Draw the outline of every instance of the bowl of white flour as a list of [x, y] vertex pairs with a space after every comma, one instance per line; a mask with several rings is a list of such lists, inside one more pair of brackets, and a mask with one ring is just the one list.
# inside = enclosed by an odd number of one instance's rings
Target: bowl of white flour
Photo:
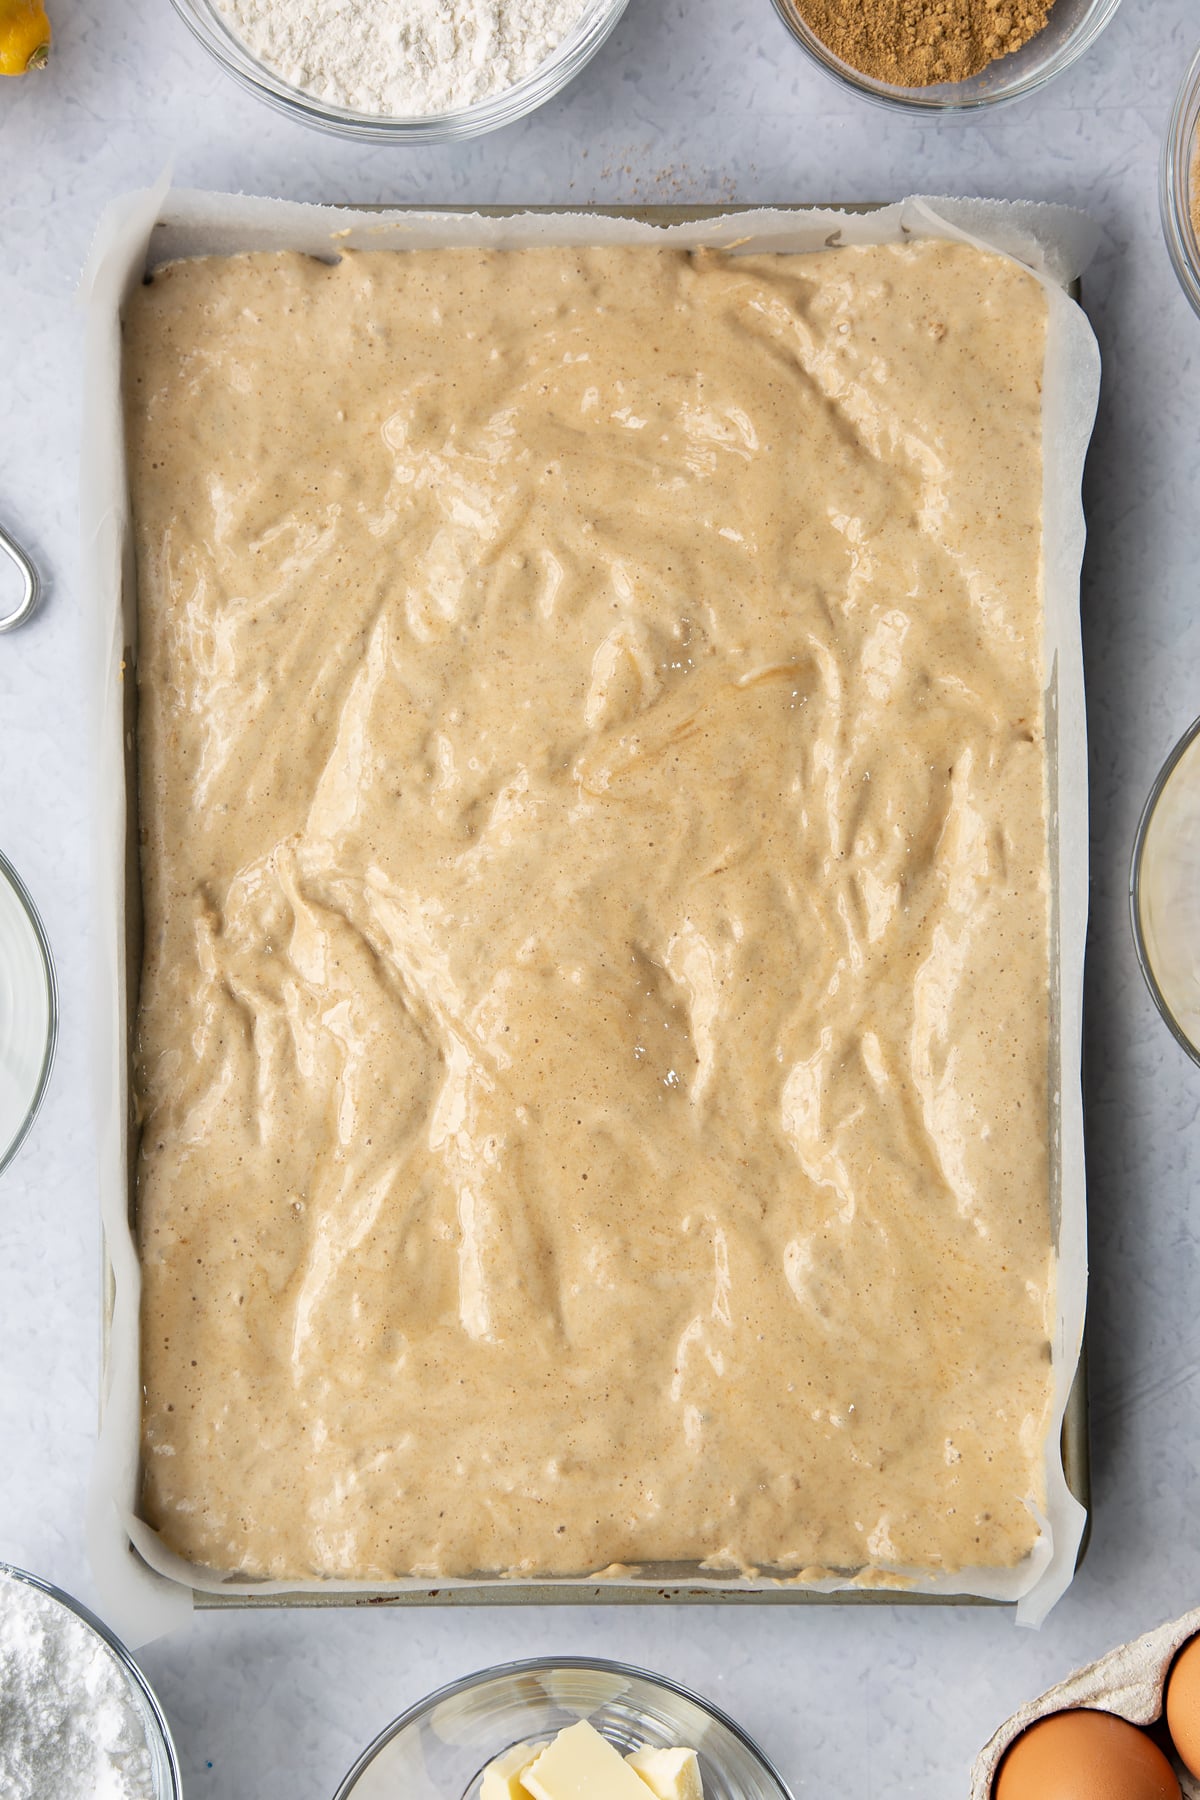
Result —
[[180, 1800], [182, 1782], [166, 1721], [146, 1680], [123, 1645], [86, 1608], [47, 1582], [0, 1562], [0, 1793], [8, 1800], [174, 1800]]
[[448, 141], [480, 134], [522, 117], [554, 96], [584, 67], [614, 29], [628, 0], [173, 0], [184, 21], [229, 74], [268, 103], [306, 123], [347, 137], [413, 143]]

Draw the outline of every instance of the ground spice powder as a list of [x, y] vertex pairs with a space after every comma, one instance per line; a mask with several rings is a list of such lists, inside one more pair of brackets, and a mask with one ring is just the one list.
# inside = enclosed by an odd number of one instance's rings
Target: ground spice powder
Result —
[[997, 58], [1018, 49], [1044, 27], [1055, 0], [791, 0], [801, 17], [836, 56], [868, 76], [894, 85], [917, 87], [964, 80], [980, 72]]

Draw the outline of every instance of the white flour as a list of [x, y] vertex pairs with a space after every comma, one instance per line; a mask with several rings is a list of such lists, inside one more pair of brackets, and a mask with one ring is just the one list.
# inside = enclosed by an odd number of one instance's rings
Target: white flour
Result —
[[510, 88], [543, 63], [580, 19], [589, 0], [215, 0], [216, 7], [233, 31], [262, 63], [290, 84], [327, 103], [363, 113], [396, 116], [421, 116], [459, 109]]
[[149, 1747], [128, 1679], [107, 1645], [76, 1615], [31, 1585], [0, 1571], [0, 1794], [7, 1800], [154, 1800], [155, 1788]]

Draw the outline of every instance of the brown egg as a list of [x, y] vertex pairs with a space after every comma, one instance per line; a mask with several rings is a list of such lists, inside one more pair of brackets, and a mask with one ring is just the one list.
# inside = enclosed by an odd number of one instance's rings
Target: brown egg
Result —
[[1192, 1638], [1179, 1653], [1169, 1673], [1166, 1690], [1166, 1717], [1169, 1733], [1179, 1758], [1192, 1775], [1200, 1779], [1200, 1636]]
[[1017, 1739], [1004, 1758], [993, 1791], [994, 1800], [1180, 1800], [1180, 1787], [1166, 1757], [1144, 1733], [1124, 1720], [1100, 1711], [1076, 1710], [1054, 1714], [1035, 1723]]

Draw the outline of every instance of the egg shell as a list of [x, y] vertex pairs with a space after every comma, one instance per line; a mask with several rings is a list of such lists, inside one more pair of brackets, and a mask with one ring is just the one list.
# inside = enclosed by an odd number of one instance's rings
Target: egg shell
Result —
[[995, 1785], [995, 1800], [1179, 1800], [1180, 1787], [1165, 1756], [1144, 1732], [1120, 1717], [1100, 1710], [1074, 1710], [1052, 1714], [1037, 1721], [1013, 1743], [1002, 1763]]
[[1166, 1688], [1166, 1717], [1169, 1732], [1177, 1754], [1185, 1769], [1195, 1778], [1200, 1778], [1200, 1637], [1194, 1637], [1180, 1652], [1169, 1672]]
[[[1104, 1710], [1139, 1726], [1148, 1726], [1162, 1716], [1167, 1675], [1179, 1649], [1200, 1632], [1200, 1607], [1178, 1620], [1159, 1627], [1131, 1643], [1119, 1647], [1018, 1709], [997, 1731], [976, 1758], [971, 1777], [970, 1800], [996, 1800], [994, 1785], [997, 1771], [1008, 1748], [1034, 1721], [1056, 1712], [1079, 1708]], [[1200, 1800], [1200, 1778], [1177, 1770], [1183, 1800]]]

